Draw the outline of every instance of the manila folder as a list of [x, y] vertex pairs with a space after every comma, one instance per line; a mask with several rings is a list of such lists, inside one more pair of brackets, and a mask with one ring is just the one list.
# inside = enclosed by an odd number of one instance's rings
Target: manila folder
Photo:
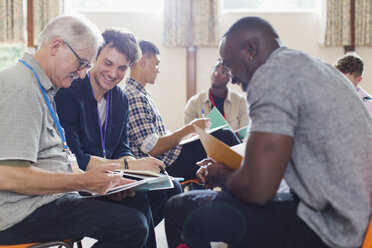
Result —
[[209, 134], [199, 127], [193, 124], [195, 130], [200, 137], [201, 142], [207, 154], [207, 156], [211, 158], [217, 162], [223, 163], [229, 167], [234, 170], [239, 169], [243, 158], [241, 155], [231, 149], [231, 148], [221, 141]]

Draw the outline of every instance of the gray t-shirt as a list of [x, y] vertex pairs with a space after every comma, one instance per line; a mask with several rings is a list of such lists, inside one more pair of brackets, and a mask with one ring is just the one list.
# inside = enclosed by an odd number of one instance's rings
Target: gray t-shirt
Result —
[[285, 173], [285, 178], [291, 188], [298, 196], [300, 201], [297, 211], [298, 216], [313, 230], [320, 236], [323, 241], [332, 247], [360, 247], [368, 223], [371, 211], [370, 207], [372, 188], [372, 120], [362, 101], [349, 81], [332, 66], [318, 59], [301, 52], [282, 47], [273, 52], [265, 64], [260, 67], [254, 74], [247, 90], [247, 99], [250, 106], [250, 115], [252, 122], [251, 131], [277, 133], [293, 137], [294, 141], [291, 157]]
[[[46, 170], [56, 172], [71, 172], [71, 168], [68, 162], [66, 154], [63, 151], [62, 141], [53, 119], [46, 104], [37, 81], [32, 71], [24, 65], [19, 62], [0, 73], [0, 142], [0, 160], [22, 160], [31, 161], [33, 166]], [[39, 196], [24, 195], [12, 192], [4, 191], [0, 191], [0, 230], [3, 230], [21, 221], [39, 207], [54, 200], [64, 194], [45, 195]], [[53, 103], [56, 90], [45, 73], [31, 55], [25, 54], [23, 60], [36, 70], [42, 84], [47, 93], [49, 100]]]

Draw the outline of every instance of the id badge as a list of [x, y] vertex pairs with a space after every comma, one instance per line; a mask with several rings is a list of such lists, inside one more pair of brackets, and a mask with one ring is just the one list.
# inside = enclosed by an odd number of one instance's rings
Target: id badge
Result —
[[68, 162], [71, 163], [75, 163], [73, 162], [77, 163], [77, 160], [75, 154], [69, 153], [71, 154], [67, 154]]
[[73, 172], [75, 172], [79, 171], [79, 168], [75, 154], [71, 153], [67, 153], [66, 156], [67, 154], [67, 158], [71, 168]]

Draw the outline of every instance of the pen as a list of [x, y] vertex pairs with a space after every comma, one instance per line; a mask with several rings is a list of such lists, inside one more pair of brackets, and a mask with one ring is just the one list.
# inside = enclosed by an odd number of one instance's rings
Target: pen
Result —
[[160, 170], [160, 173], [162, 173], [166, 175], [168, 175], [167, 171], [161, 166], [159, 166]]
[[[165, 175], [169, 176], [167, 172], [163, 167], [159, 165], [160, 173], [161, 173]], [[150, 154], [146, 154], [149, 156], [147, 157], [153, 158]]]
[[202, 109], [202, 115], [205, 120], [205, 113], [203, 107]]
[[106, 173], [109, 174], [118, 174], [123, 175], [123, 172], [111, 170], [107, 170]]

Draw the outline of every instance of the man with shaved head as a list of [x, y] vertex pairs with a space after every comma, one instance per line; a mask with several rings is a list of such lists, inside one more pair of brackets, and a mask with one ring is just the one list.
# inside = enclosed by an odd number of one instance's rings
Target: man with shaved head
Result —
[[[223, 37], [219, 45], [221, 60], [247, 93], [247, 100], [250, 107], [249, 113], [252, 123], [246, 147], [244, 160], [240, 169], [233, 171], [223, 164], [207, 159], [199, 163], [202, 167], [199, 172], [200, 180], [209, 186], [218, 186], [222, 188], [222, 192], [208, 191], [194, 191], [171, 198], [166, 207], [166, 230], [169, 247], [178, 247], [181, 243], [188, 247], [210, 247], [210, 241], [223, 241], [233, 247], [360, 247], [371, 215], [372, 171], [372, 120], [362, 102], [347, 79], [332, 66], [319, 59], [304, 53], [281, 46], [279, 37], [269, 22], [257, 17], [245, 17], [233, 24]], [[277, 194], [276, 191], [283, 176], [293, 191], [288, 194]]]

